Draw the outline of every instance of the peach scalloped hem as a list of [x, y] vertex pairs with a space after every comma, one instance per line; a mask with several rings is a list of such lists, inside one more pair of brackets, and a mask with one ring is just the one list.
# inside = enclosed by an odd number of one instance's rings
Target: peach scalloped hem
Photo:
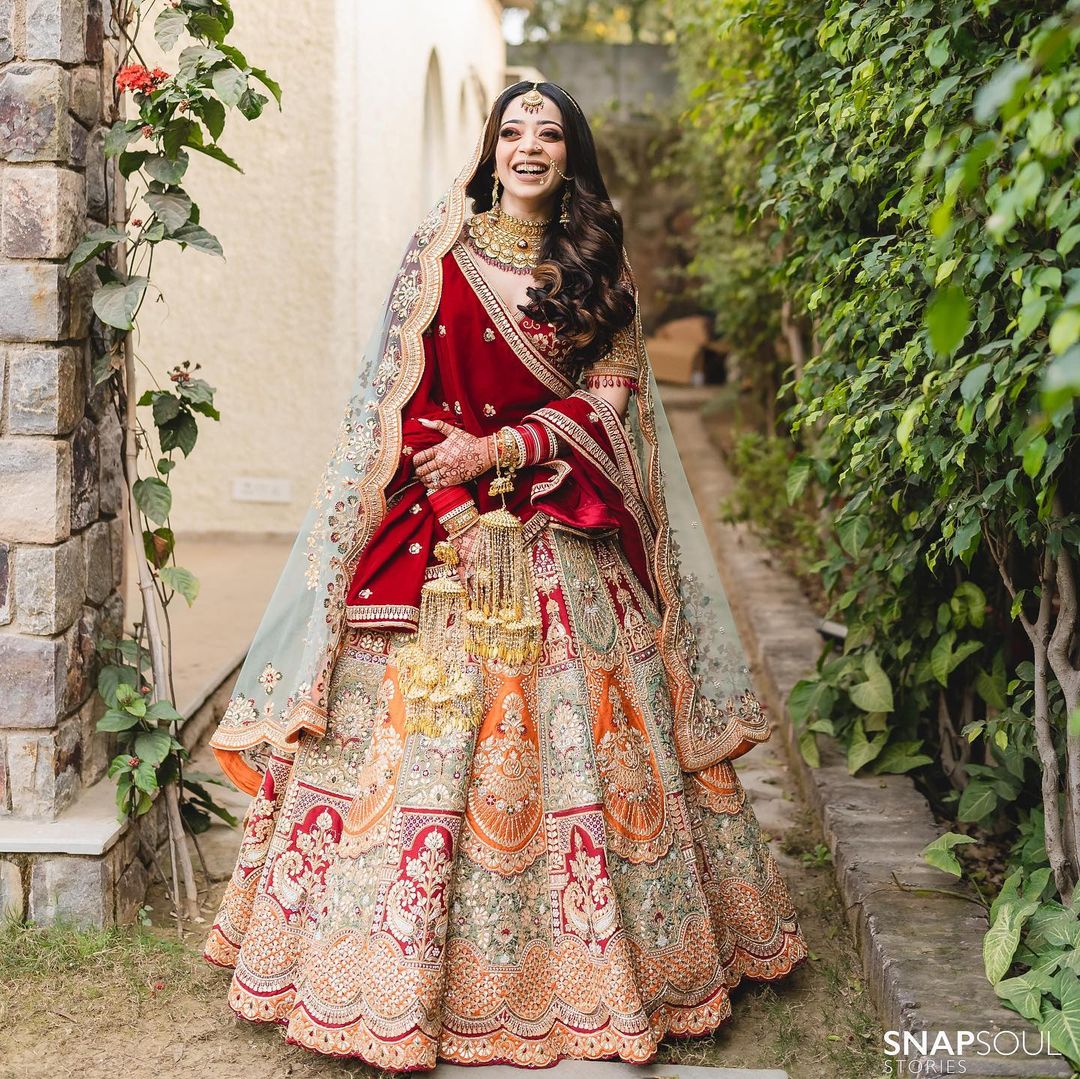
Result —
[[[416, 1029], [392, 1042], [378, 1037], [362, 1020], [336, 1028], [317, 1023], [296, 1000], [292, 987], [270, 997], [254, 994], [233, 982], [228, 997], [229, 1006], [239, 1017], [253, 1022], [272, 1023], [285, 1027], [285, 1041], [327, 1056], [359, 1059], [372, 1066], [391, 1071], [432, 1070], [438, 1061], [463, 1065], [508, 1065], [530, 1068], [547, 1068], [565, 1059], [593, 1060], [618, 1059], [633, 1063], [647, 1063], [654, 1058], [663, 1037], [700, 1037], [712, 1034], [732, 1018], [730, 992], [745, 978], [757, 981], [773, 981], [787, 976], [807, 959], [808, 947], [797, 932], [786, 935], [781, 953], [765, 963], [744, 955], [742, 965], [735, 961], [732, 979], [718, 988], [706, 1002], [690, 1007], [664, 1005], [650, 1016], [647, 1030], [622, 1031], [612, 1028], [610, 1019], [594, 1031], [575, 1031], [556, 1019], [542, 1038], [523, 1038], [503, 1028], [487, 1036], [471, 1038], [443, 1030], [438, 1042], [429, 1034]], [[204, 956], [211, 963], [228, 967], [230, 947], [223, 939]]]

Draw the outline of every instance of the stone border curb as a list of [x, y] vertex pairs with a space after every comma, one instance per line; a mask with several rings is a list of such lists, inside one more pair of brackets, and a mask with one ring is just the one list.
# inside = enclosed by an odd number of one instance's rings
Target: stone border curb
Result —
[[[1001, 1005], [982, 969], [982, 937], [988, 922], [968, 886], [922, 862], [919, 852], [942, 832], [912, 780], [907, 776], [851, 777], [841, 754], [833, 745], [823, 747], [821, 768], [810, 768], [798, 751], [794, 726], [784, 704], [795, 682], [814, 670], [820, 650], [819, 620], [793, 578], [776, 565], [747, 527], [724, 525], [711, 511], [729, 491], [731, 479], [717, 458], [698, 410], [703, 397], [672, 394], [667, 409], [705, 527], [759, 692], [783, 738], [792, 765], [831, 851], [838, 888], [859, 948], [868, 985], [886, 1031], [928, 1032], [930, 1045], [941, 1031], [955, 1041], [955, 1031], [984, 1031], [989, 1042], [997, 1032], [1012, 1032], [1034, 1050], [1040, 1046], [1039, 1030]], [[1074, 1074], [1062, 1058], [1032, 1058], [1018, 1050], [1015, 1055], [965, 1055], [963, 1074], [991, 1079], [1056, 1079]], [[922, 1066], [921, 1075], [947, 1074], [945, 1056], [906, 1056], [909, 1067]], [[1012, 1037], [1002, 1039], [1002, 1049], [1014, 1046]]]

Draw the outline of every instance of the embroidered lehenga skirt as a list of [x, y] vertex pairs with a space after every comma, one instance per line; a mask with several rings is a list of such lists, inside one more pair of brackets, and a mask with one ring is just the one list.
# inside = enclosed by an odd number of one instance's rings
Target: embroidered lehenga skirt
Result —
[[531, 560], [542, 624], [543, 655], [524, 676], [484, 671], [484, 719], [476, 732], [406, 733], [394, 657], [406, 634], [352, 630], [335, 669], [326, 737], [304, 736], [294, 759], [274, 755], [244, 823], [241, 853], [205, 952], [210, 961], [235, 968], [228, 1001], [240, 1017], [283, 1025], [288, 1040], [324, 1053], [355, 1056], [389, 1070], [432, 1068], [437, 1058], [467, 1064], [549, 1065], [563, 1057], [648, 1061], [664, 1036], [709, 1033], [730, 1017], [729, 991], [743, 978], [779, 979], [807, 954], [794, 907], [730, 761], [689, 775], [680, 771], [671, 739], [670, 695], [657, 645], [657, 613], [613, 539], [591, 540], [547, 527], [531, 545]]

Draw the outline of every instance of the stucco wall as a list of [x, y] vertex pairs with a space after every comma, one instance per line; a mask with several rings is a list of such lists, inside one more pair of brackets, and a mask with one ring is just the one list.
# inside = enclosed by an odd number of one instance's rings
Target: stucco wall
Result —
[[[452, 16], [435, 0], [413, 0], [406, 4], [356, 4], [354, 0], [300, 0], [288, 5], [236, 0], [235, 44], [282, 83], [283, 112], [271, 107], [253, 124], [232, 112], [222, 144], [245, 168], [244, 176], [196, 156], [186, 184], [203, 211], [203, 223], [223, 241], [225, 262], [194, 252], [166, 251], [153, 268], [166, 302], [144, 306], [139, 354], [160, 377], [176, 363], [190, 359], [216, 388], [221, 424], [204, 422], [196, 450], [173, 474], [176, 491], [173, 523], [178, 532], [288, 532], [296, 530], [336, 436], [342, 406], [362, 349], [407, 239], [420, 217], [468, 156], [490, 102], [503, 85], [504, 54], [499, 5], [490, 0], [456, 0]], [[234, 499], [234, 481], [247, 477], [285, 482], [291, 493], [287, 502], [261, 503]], [[175, 58], [157, 59], [171, 71]]]

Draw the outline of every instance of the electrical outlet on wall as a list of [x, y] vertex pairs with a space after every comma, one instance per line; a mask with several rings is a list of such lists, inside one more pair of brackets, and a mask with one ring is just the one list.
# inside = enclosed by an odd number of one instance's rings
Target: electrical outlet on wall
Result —
[[242, 502], [269, 503], [288, 503], [292, 501], [291, 481], [283, 478], [267, 477], [234, 477], [232, 484], [232, 500]]

